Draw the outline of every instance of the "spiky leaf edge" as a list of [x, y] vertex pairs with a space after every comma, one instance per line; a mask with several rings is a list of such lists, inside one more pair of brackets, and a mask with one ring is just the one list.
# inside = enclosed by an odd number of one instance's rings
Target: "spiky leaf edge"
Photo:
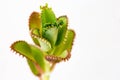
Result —
[[[40, 46], [43, 51], [48, 52], [51, 48], [52, 47], [50, 42], [44, 38], [43, 37], [39, 37], [39, 36], [31, 32], [31, 36], [38, 41], [38, 42]], [[47, 50], [45, 49], [43, 44], [42, 43], [42, 42], [46, 44], [45, 45], [49, 48]]]
[[[25, 56], [27, 60], [28, 59], [35, 63], [35, 64], [39, 64], [39, 67], [42, 68], [41, 70], [45, 71], [45, 64], [46, 66], [45, 60], [43, 54], [43, 52], [39, 50], [41, 49], [37, 46], [29, 44], [27, 42], [20, 40], [15, 42], [10, 46], [11, 50], [12, 50], [20, 55], [24, 56], [24, 58]], [[23, 43], [22, 42], [26, 44], [28, 46], [26, 47], [30, 49], [28, 50], [27, 50], [24, 48], [23, 48], [23, 52], [24, 50], [29, 51], [31, 52], [27, 52], [32, 54], [26, 55], [26, 53], [22, 52], [21, 54], [21, 50], [18, 48], [15, 49], [15, 45], [19, 43]], [[24, 47], [25, 46], [20, 46], [23, 47]], [[17, 49], [18, 49], [18, 50], [17, 51]], [[19, 52], [19, 50], [20, 50], [20, 51]], [[42, 54], [41, 55], [41, 53], [42, 53]]]
[[[56, 43], [56, 45], [59, 45], [64, 38], [65, 34], [67, 30], [68, 24], [68, 17], [66, 15], [62, 15], [64, 16], [61, 16], [57, 18], [58, 27], [59, 31], [58, 29], [58, 35]], [[62, 19], [62, 25], [60, 22]], [[63, 19], [64, 19], [64, 20], [63, 21]]]

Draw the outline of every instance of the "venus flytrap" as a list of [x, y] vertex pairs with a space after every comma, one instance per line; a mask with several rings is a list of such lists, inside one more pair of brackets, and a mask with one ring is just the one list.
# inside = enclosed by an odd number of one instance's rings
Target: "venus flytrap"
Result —
[[57, 19], [54, 13], [51, 8], [49, 8], [47, 4], [45, 6], [41, 6], [40, 9], [41, 9], [41, 13], [37, 12], [33, 12], [30, 16], [29, 21], [29, 28], [30, 34], [32, 39], [35, 44], [30, 44], [25, 41], [21, 40], [15, 42], [11, 45], [11, 49], [17, 53], [18, 53], [26, 58], [29, 66], [33, 74], [39, 77], [40, 79], [41, 80], [49, 80], [50, 73], [54, 68], [56, 63], [63, 61], [65, 61], [69, 59], [71, 55], [70, 53], [72, 48], [74, 38], [75, 34], [73, 30], [69, 29], [68, 28], [68, 20], [67, 16], [61, 16], [58, 18]]

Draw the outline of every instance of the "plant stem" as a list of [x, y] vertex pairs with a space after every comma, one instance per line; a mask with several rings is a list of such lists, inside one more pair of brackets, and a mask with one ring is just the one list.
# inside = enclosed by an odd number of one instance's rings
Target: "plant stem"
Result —
[[50, 69], [51, 72], [54, 68], [56, 64], [57, 63], [53, 63]]
[[40, 76], [40, 80], [49, 80], [50, 76], [49, 77], [49, 73], [45, 73]]

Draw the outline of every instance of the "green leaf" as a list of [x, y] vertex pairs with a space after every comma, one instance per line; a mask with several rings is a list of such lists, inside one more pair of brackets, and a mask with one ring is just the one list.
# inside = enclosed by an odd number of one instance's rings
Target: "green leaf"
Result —
[[27, 58], [27, 62], [33, 74], [37, 76], [40, 75], [40, 74], [36, 68], [35, 65], [35, 63], [28, 59]]
[[49, 41], [44, 38], [42, 38], [34, 34], [32, 34], [32, 38], [36, 40], [38, 43], [41, 49], [42, 50], [46, 52], [50, 50], [51, 49], [51, 45]]
[[17, 41], [11, 45], [11, 49], [15, 51], [21, 55], [25, 56], [26, 58], [31, 60], [36, 63], [38, 63], [42, 70], [44, 71], [45, 69], [45, 62], [44, 55], [45, 53], [37, 46], [32, 45], [27, 43], [24, 41]]
[[40, 30], [40, 33], [42, 33], [41, 30], [42, 32], [41, 28], [42, 29], [41, 25], [42, 25], [41, 21], [41, 17], [39, 13], [37, 12], [33, 12], [30, 17], [29, 20], [29, 30], [36, 28]]
[[40, 32], [38, 28], [35, 28], [31, 30], [31, 35], [34, 35], [40, 37]]
[[42, 50], [46, 52], [48, 52], [51, 48], [51, 46], [50, 41], [49, 43], [46, 39], [42, 38], [38, 38], [38, 40], [40, 44]]
[[61, 53], [64, 53], [62, 52], [66, 50], [70, 52], [71, 49], [73, 44], [73, 41], [75, 34], [73, 30], [67, 30], [67, 31], [63, 40], [60, 45], [59, 45], [52, 51], [52, 55], [53, 54], [57, 56], [61, 55]]
[[55, 23], [56, 21], [56, 17], [54, 13], [50, 7], [49, 9], [47, 3], [46, 6], [41, 7], [41, 16], [42, 22], [42, 26], [43, 28], [45, 24], [48, 23]]
[[60, 24], [62, 27], [66, 27], [67, 29], [68, 23], [68, 19], [66, 15], [64, 16], [59, 16], [61, 17], [57, 18], [57, 22], [59, 26]]
[[59, 45], [63, 39], [64, 39], [67, 28], [68, 24], [68, 20], [67, 16], [61, 16], [57, 19], [58, 25], [59, 26], [58, 29], [59, 29], [58, 34], [56, 45]]
[[40, 46], [40, 44], [38, 40], [38, 38], [37, 40], [34, 36], [40, 37], [39, 29], [35, 28], [33, 29], [32, 29], [30, 33], [33, 41], [36, 45]]
[[[69, 42], [65, 43], [69, 45], [66, 47], [68, 52], [70, 53], [73, 45], [73, 43], [75, 36], [75, 32], [72, 30], [68, 30], [68, 34], [65, 36], [67, 39], [71, 39], [67, 41]], [[67, 38], [67, 36], [68, 36], [68, 37]], [[65, 41], [65, 40], [64, 39], [64, 41]]]
[[67, 50], [63, 51], [59, 56], [59, 57], [63, 58], [67, 58], [65, 57], [69, 54]]
[[31, 52], [31, 47], [28, 45], [30, 44], [28, 44], [24, 41], [18, 41], [14, 42], [11, 46], [11, 49], [17, 53], [20, 53], [18, 54], [22, 55], [27, 58], [35, 62], [35, 60], [32, 53]]
[[43, 35], [43, 37], [49, 41], [51, 43], [52, 47], [55, 45], [57, 38], [58, 33], [58, 29], [55, 27], [51, 27], [47, 29], [46, 30]]
[[35, 60], [38, 65], [39, 63], [39, 65], [44, 72], [45, 70], [45, 61], [44, 56], [45, 52], [44, 52], [40, 49], [41, 48], [33, 45], [30, 45], [32, 52], [30, 52], [35, 54], [33, 55]]

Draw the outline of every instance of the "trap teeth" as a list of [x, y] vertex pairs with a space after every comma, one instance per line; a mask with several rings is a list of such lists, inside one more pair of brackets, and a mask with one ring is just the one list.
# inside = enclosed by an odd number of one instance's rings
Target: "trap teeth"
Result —
[[61, 61], [68, 61], [70, 59], [71, 55], [70, 53], [64, 58], [52, 55], [46, 55], [45, 58], [46, 60], [52, 63], [57, 63]]
[[48, 55], [44, 57], [46, 58], [45, 59], [50, 62], [54, 63], [55, 62], [59, 62], [63, 59], [62, 58], [52, 55]]

